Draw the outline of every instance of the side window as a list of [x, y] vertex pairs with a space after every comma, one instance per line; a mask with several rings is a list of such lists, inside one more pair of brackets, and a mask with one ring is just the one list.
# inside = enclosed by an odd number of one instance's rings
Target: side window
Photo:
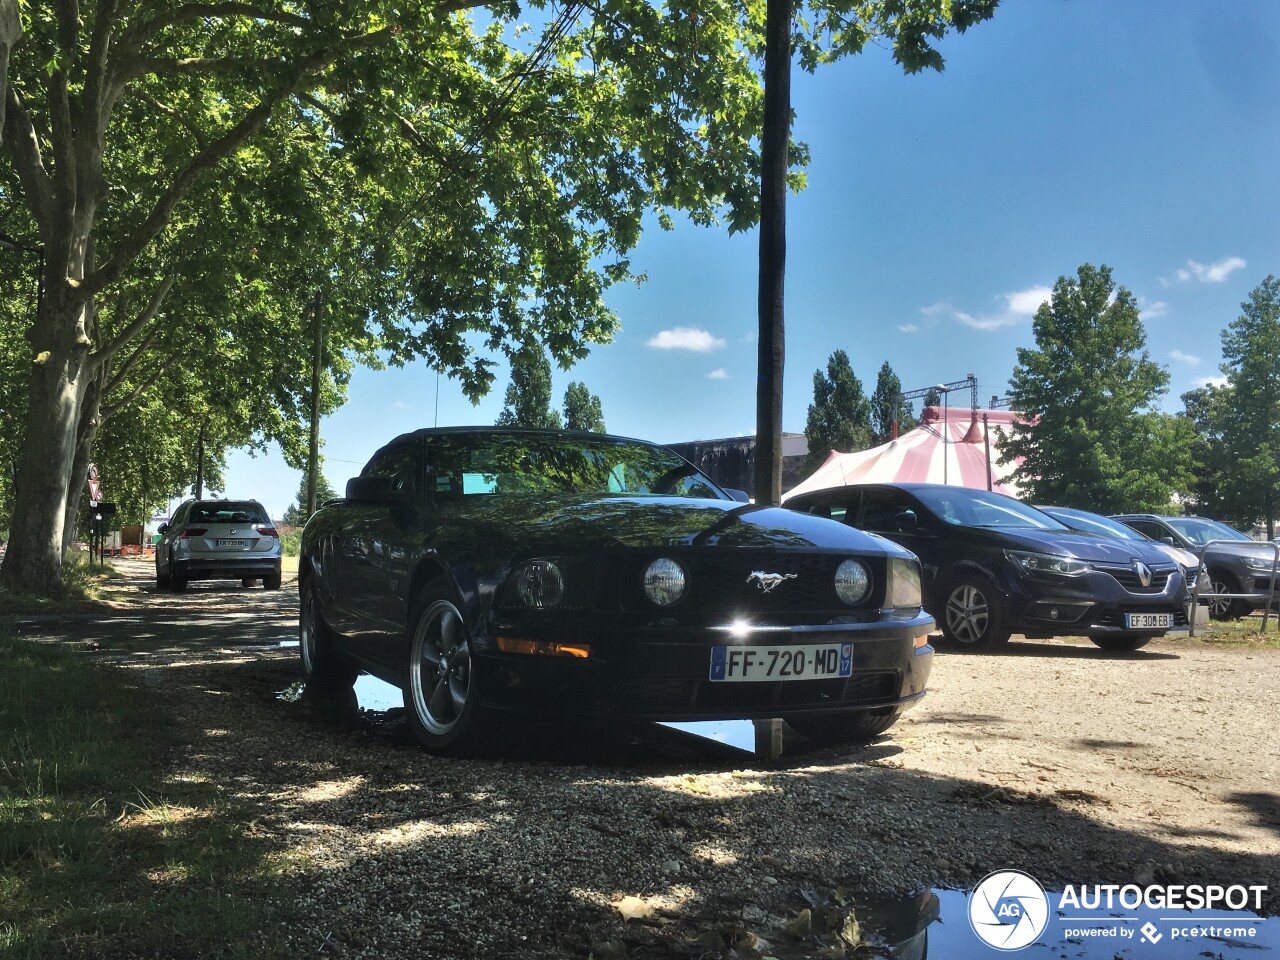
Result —
[[872, 490], [865, 493], [862, 529], [870, 531], [886, 533], [897, 533], [899, 529], [897, 519], [900, 514], [914, 507], [911, 501], [900, 491], [892, 490]]
[[1127, 524], [1141, 533], [1153, 539], [1158, 540], [1162, 537], [1170, 536], [1169, 532], [1159, 524], [1147, 521], [1132, 521]]
[[837, 501], [829, 503], [817, 503], [810, 507], [808, 512], [813, 515], [829, 518], [844, 523], [852, 523], [852, 513], [846, 502]]
[[385, 477], [392, 481], [392, 489], [410, 491], [415, 488], [415, 459], [412, 446], [404, 443], [395, 447], [384, 450], [375, 455], [362, 472], [363, 477]]

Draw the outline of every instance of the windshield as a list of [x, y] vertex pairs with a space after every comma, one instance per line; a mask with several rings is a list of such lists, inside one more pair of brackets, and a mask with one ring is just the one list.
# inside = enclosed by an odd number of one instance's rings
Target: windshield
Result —
[[972, 527], [997, 528], [1029, 528], [1042, 530], [1063, 531], [1069, 529], [1057, 520], [1042, 511], [1001, 494], [961, 487], [939, 485], [912, 488], [911, 492], [941, 519], [950, 524]]
[[1073, 530], [1121, 539], [1148, 541], [1150, 538], [1120, 522], [1109, 518], [1085, 512], [1054, 508], [1045, 508], [1047, 512]]
[[730, 499], [712, 481], [675, 453], [660, 446], [605, 437], [585, 439], [580, 436], [510, 432], [430, 436], [426, 439], [428, 486], [439, 500], [521, 493], [660, 495], [716, 499]]
[[1252, 542], [1252, 538], [1221, 522], [1200, 518], [1166, 518], [1166, 522], [1186, 539], [1198, 545], [1205, 544], [1212, 540], [1220, 540], [1225, 539]]

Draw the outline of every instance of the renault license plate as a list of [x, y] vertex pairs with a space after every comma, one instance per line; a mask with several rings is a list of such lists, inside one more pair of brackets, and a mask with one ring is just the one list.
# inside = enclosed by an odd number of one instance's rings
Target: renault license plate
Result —
[[853, 643], [775, 646], [723, 645], [712, 647], [709, 674], [710, 681], [725, 682], [790, 681], [849, 677], [852, 672]]
[[1125, 618], [1126, 629], [1136, 629], [1169, 628], [1173, 627], [1172, 615], [1168, 613], [1126, 613]]

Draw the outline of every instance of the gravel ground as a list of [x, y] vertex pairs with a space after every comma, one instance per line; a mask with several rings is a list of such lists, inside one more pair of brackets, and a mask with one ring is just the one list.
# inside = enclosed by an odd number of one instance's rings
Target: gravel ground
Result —
[[929, 696], [888, 734], [867, 747], [839, 750], [793, 749], [776, 762], [651, 726], [623, 731], [530, 727], [493, 759], [461, 761], [431, 757], [410, 744], [394, 713], [333, 722], [278, 694], [299, 678], [296, 651], [278, 646], [296, 631], [296, 591], [244, 590], [234, 583], [194, 584], [186, 595], [154, 594], [148, 565], [122, 560], [123, 579], [109, 590], [116, 616], [24, 623], [22, 634], [73, 643], [88, 656], [139, 671], [191, 729], [191, 748], [178, 775], [206, 777], [262, 805], [260, 829], [303, 857], [279, 895], [303, 914], [287, 931], [263, 931], [264, 942], [287, 936], [298, 956], [365, 957], [757, 956], [762, 949], [778, 956], [841, 955], [840, 904], [929, 887], [966, 888], [996, 868], [1023, 869], [1046, 885], [1149, 882], [1268, 884], [1267, 913], [1280, 908], [1280, 754], [1275, 735], [1280, 710], [1279, 651], [1164, 639], [1132, 654], [1107, 654], [1085, 641], [1015, 642], [999, 655], [938, 653]]

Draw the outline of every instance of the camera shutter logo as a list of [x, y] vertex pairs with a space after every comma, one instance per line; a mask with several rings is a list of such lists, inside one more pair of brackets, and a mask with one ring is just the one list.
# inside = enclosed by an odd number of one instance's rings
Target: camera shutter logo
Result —
[[998, 950], [1009, 951], [1021, 950], [1035, 942], [1043, 932], [1048, 921], [1049, 903], [1043, 888], [1035, 879], [1019, 871], [1010, 870], [992, 873], [982, 880], [970, 895], [968, 909], [970, 924], [974, 932], [984, 943]]

